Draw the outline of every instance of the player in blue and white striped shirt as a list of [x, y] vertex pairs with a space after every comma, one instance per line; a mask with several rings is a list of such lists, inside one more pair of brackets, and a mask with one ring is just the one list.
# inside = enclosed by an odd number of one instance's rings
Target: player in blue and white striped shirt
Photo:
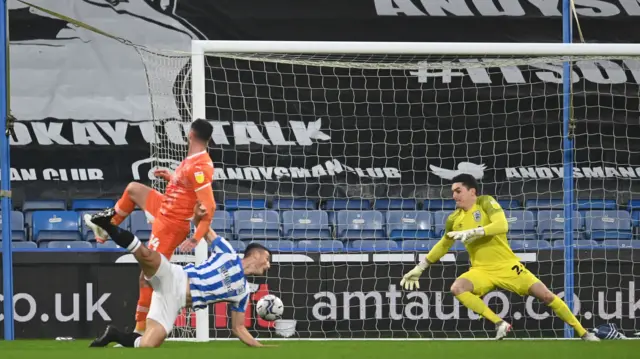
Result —
[[[262, 275], [269, 269], [271, 253], [266, 247], [253, 242], [245, 250], [242, 260], [227, 241], [210, 230], [204, 238], [211, 246], [213, 251], [210, 257], [199, 265], [189, 264], [184, 267], [170, 263], [164, 256], [147, 248], [131, 233], [110, 223], [115, 213], [113, 209], [107, 209], [92, 216], [90, 222], [104, 229], [117, 244], [132, 253], [141, 267], [146, 279], [154, 289], [151, 304], [147, 318], [146, 330], [144, 334], [122, 332], [112, 326], [108, 326], [104, 332], [91, 343], [90, 347], [103, 347], [112, 342], [116, 342], [125, 347], [159, 347], [171, 331], [180, 310], [184, 307], [192, 307], [197, 310], [216, 302], [227, 302], [231, 304], [232, 332], [244, 343], [253, 347], [265, 346], [253, 338], [244, 325], [246, 308], [250, 295], [245, 275]], [[199, 221], [203, 214], [202, 209], [196, 206], [194, 220]]]

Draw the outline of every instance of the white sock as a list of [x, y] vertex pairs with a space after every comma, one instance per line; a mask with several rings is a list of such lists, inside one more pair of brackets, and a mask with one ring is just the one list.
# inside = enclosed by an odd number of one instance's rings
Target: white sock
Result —
[[140, 343], [142, 338], [141, 336], [137, 338], [136, 338], [134, 342], [134, 347], [136, 348], [140, 347]]
[[132, 253], [136, 251], [140, 246], [141, 244], [141, 242], [135, 235], [133, 240], [127, 248], [128, 251]]

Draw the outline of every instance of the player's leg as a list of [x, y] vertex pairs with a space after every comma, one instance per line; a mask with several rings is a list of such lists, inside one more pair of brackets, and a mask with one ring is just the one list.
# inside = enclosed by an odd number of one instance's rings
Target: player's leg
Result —
[[487, 293], [494, 289], [494, 285], [490, 277], [481, 271], [473, 268], [468, 271], [456, 279], [451, 287], [451, 292], [463, 305], [496, 325], [497, 332], [496, 339], [502, 339], [510, 330], [511, 326], [495, 314], [484, 302], [481, 298]]
[[134, 210], [136, 205], [144, 210], [146, 206], [148, 197], [151, 192], [155, 191], [147, 186], [137, 182], [130, 182], [125, 189], [121, 197], [116, 204], [114, 208], [116, 213], [112, 220], [112, 224], [119, 225]]
[[[150, 249], [159, 253], [168, 259], [170, 259], [176, 248], [187, 236], [190, 232], [189, 224], [185, 222], [183, 226], [168, 223], [161, 218], [153, 222], [151, 238], [148, 245]], [[146, 332], [147, 316], [151, 306], [153, 289], [144, 277], [142, 272], [139, 279], [140, 289], [135, 318], [136, 322], [135, 331], [142, 334]]]
[[562, 300], [549, 290], [546, 285], [542, 282], [521, 263], [517, 262], [510, 265], [499, 271], [492, 273], [497, 286], [504, 289], [518, 294], [522, 296], [531, 295], [535, 297], [551, 308], [555, 312], [557, 316], [570, 325], [575, 329], [578, 336], [587, 340], [591, 340], [591, 336], [587, 335], [588, 333]]
[[117, 244], [132, 253], [139, 264], [145, 276], [150, 277], [154, 276], [161, 263], [161, 255], [149, 249], [143, 245], [141, 241], [130, 232], [111, 223], [111, 219], [115, 214], [115, 210], [110, 208], [91, 215], [85, 215], [84, 222], [93, 227], [97, 226], [105, 230], [112, 239]]
[[563, 300], [550, 291], [545, 284], [538, 280], [538, 281], [529, 286], [527, 293], [537, 298], [552, 309], [556, 315], [566, 323], [573, 327], [577, 335], [584, 340], [589, 341], [600, 341], [593, 333], [589, 333], [581, 324]]

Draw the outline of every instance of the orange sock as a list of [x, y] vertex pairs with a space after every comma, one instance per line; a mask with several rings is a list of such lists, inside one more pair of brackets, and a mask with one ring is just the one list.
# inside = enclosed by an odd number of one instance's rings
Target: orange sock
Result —
[[148, 313], [150, 307], [153, 288], [149, 286], [145, 286], [140, 288], [139, 294], [139, 298], [137, 306], [135, 319], [136, 321], [136, 332], [143, 332], [146, 328], [146, 320]]
[[116, 213], [111, 222], [117, 226], [121, 224], [126, 218], [135, 208], [135, 203], [131, 199], [126, 189], [125, 190], [122, 196], [116, 204], [115, 209]]

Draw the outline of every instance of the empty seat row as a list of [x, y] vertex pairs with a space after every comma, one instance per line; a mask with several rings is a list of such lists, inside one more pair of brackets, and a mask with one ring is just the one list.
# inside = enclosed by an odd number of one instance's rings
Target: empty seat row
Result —
[[[274, 252], [289, 251], [320, 252], [361, 251], [373, 252], [378, 251], [390, 251], [429, 252], [438, 241], [434, 240], [407, 240], [400, 242], [385, 240], [357, 240], [346, 243], [338, 240], [302, 240], [297, 242], [290, 240], [267, 240], [263, 241], [254, 241], [262, 244]], [[123, 250], [110, 240], [103, 244], [80, 241], [51, 241], [38, 244], [31, 242], [12, 242], [12, 248], [34, 250], [40, 248], [73, 250], [78, 249], [84, 250], [109, 248]], [[578, 240], [573, 243], [573, 248], [586, 250], [613, 249], [640, 249], [640, 241], [634, 240], [607, 240], [600, 242], [592, 240]], [[514, 252], [523, 252], [545, 250], [564, 250], [564, 241], [549, 242], [540, 240], [510, 240], [510, 245]], [[249, 242], [236, 240], [229, 241], [237, 252], [243, 252]], [[466, 247], [460, 242], [455, 242], [449, 251], [464, 251]], [[0, 240], [0, 249], [2, 242]]]

